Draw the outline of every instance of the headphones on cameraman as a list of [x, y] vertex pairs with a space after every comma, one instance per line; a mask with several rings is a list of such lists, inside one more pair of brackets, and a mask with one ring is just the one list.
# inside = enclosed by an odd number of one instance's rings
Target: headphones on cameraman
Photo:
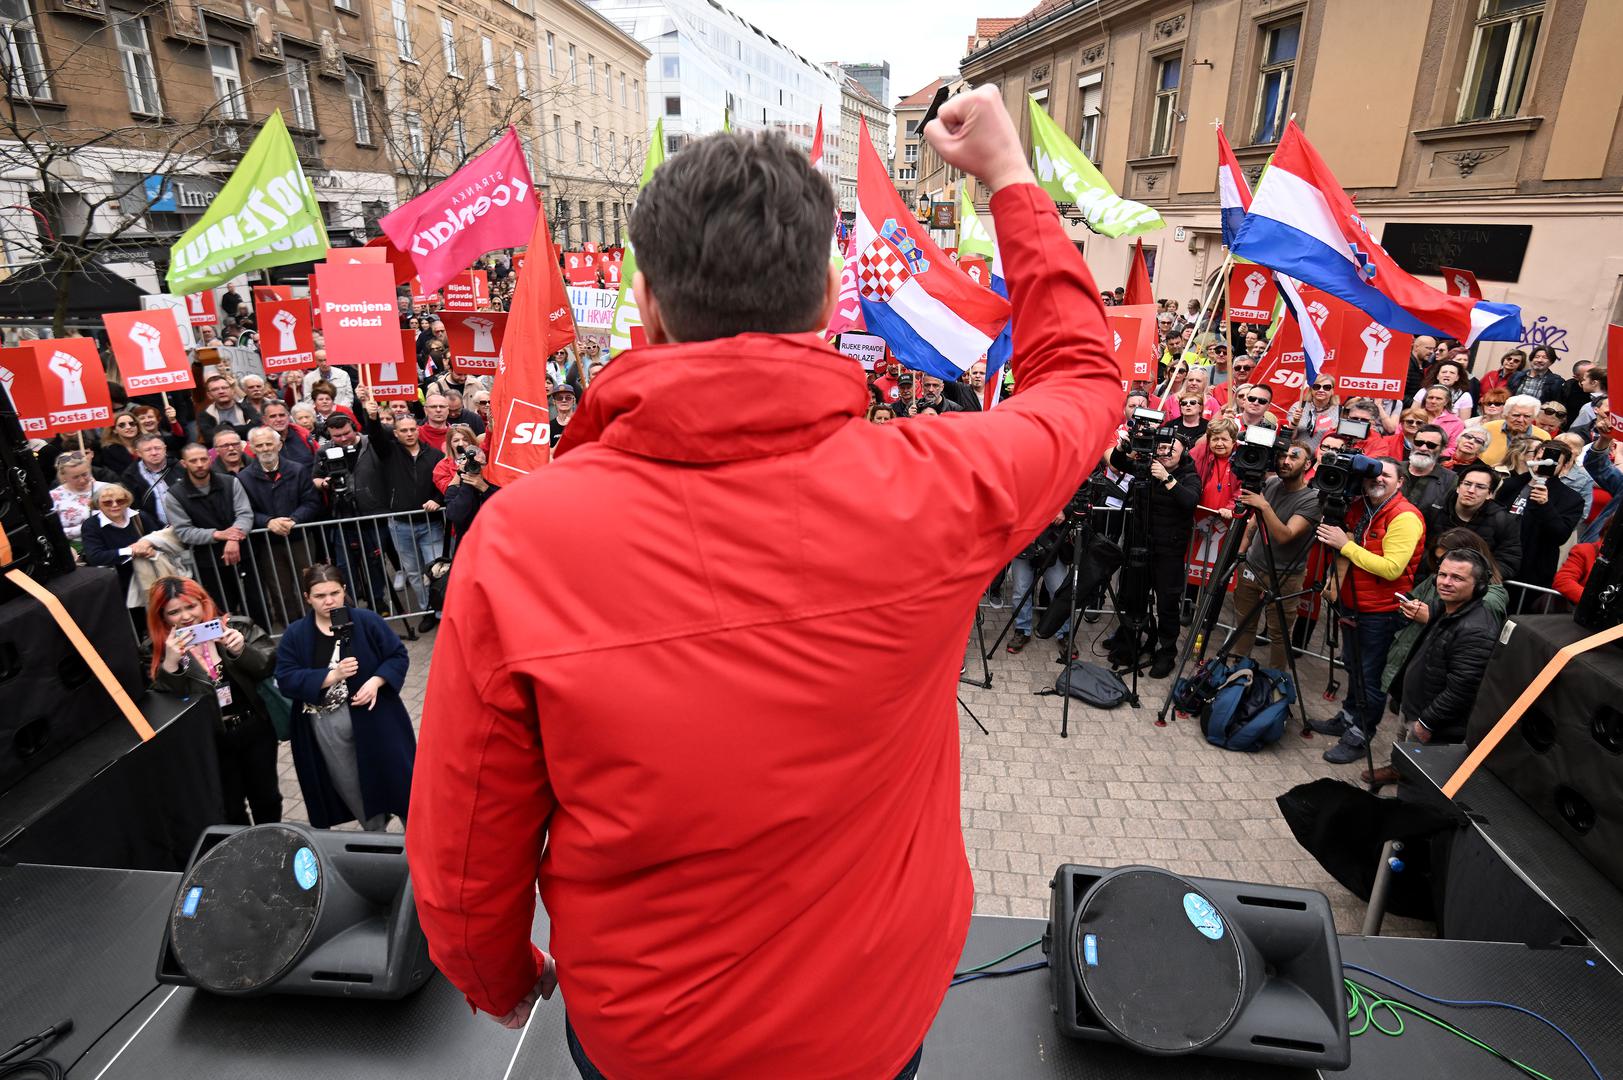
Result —
[[1481, 599], [1485, 595], [1492, 583], [1492, 569], [1485, 558], [1476, 550], [1469, 548], [1461, 548], [1446, 553], [1442, 558], [1468, 562], [1473, 566], [1474, 580], [1473, 600]]

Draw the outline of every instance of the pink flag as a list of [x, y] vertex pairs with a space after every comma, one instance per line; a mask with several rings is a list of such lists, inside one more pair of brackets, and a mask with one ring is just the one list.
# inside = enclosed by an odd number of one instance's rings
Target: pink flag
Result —
[[816, 126], [809, 154], [810, 165], [816, 166], [822, 161], [824, 150], [823, 111], [820, 106]]
[[537, 215], [537, 202], [531, 178], [516, 131], [511, 128], [496, 144], [440, 184], [381, 219], [380, 226], [393, 245], [411, 256], [425, 292], [434, 292], [472, 264], [479, 256], [498, 248], [520, 246], [528, 240]]

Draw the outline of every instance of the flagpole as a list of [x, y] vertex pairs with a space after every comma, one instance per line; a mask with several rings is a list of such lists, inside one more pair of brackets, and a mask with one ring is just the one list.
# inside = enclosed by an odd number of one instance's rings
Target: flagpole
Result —
[[1232, 367], [1234, 343], [1232, 337], [1230, 318], [1230, 309], [1227, 300], [1229, 293], [1229, 285], [1232, 274], [1233, 262], [1232, 257], [1225, 260], [1225, 268], [1224, 281], [1219, 301], [1223, 311], [1222, 322], [1223, 342], [1228, 350], [1229, 356], [1230, 372]]
[[[1206, 300], [1196, 325], [1196, 338], [1202, 333], [1210, 330], [1212, 321], [1211, 316], [1212, 306], [1217, 300], [1217, 293], [1219, 289], [1226, 289], [1226, 283], [1233, 261], [1233, 254], [1229, 253], [1220, 267], [1216, 279], [1206, 295]], [[1186, 349], [1186, 354], [1192, 351]]]

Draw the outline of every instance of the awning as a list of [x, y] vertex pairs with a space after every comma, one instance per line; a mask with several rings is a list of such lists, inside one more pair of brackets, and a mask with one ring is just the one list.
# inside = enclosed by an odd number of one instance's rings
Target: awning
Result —
[[[74, 273], [69, 284], [70, 297], [67, 316], [70, 321], [98, 320], [103, 313], [136, 310], [140, 308], [140, 299], [146, 292], [124, 277], [102, 266], [92, 264]], [[52, 284], [55, 269], [38, 263], [22, 266], [0, 284], [0, 321], [51, 321], [57, 304], [57, 291]]]

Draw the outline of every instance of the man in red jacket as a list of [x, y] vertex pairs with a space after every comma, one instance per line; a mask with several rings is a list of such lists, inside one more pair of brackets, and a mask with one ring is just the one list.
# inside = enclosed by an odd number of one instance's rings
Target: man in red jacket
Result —
[[[650, 344], [615, 359], [594, 383], [552, 462], [487, 502], [458, 555], [427, 689], [407, 844], [418, 908], [435, 963], [478, 1009], [521, 1025], [550, 971], [530, 939], [538, 883], [577, 1064], [584, 1076], [881, 1079], [912, 1075], [965, 940], [974, 895], [961, 832], [956, 680], [978, 599], [988, 581], [1054, 517], [1100, 457], [1123, 399], [1097, 289], [1047, 197], [1036, 185], [1000, 96], [984, 87], [947, 103], [926, 134], [946, 162], [980, 177], [991, 195], [1011, 295], [1019, 394], [992, 410], [899, 425], [867, 424], [864, 374], [821, 337], [839, 293], [826, 256], [834, 193], [802, 154], [777, 137], [712, 135], [671, 158], [643, 189], [630, 227], [640, 270], [633, 285]], [[908, 552], [917, 587], [899, 601], [892, 567], [861, 554], [876, 548]], [[560, 553], [572, 553], [573, 573], [548, 573]]]

